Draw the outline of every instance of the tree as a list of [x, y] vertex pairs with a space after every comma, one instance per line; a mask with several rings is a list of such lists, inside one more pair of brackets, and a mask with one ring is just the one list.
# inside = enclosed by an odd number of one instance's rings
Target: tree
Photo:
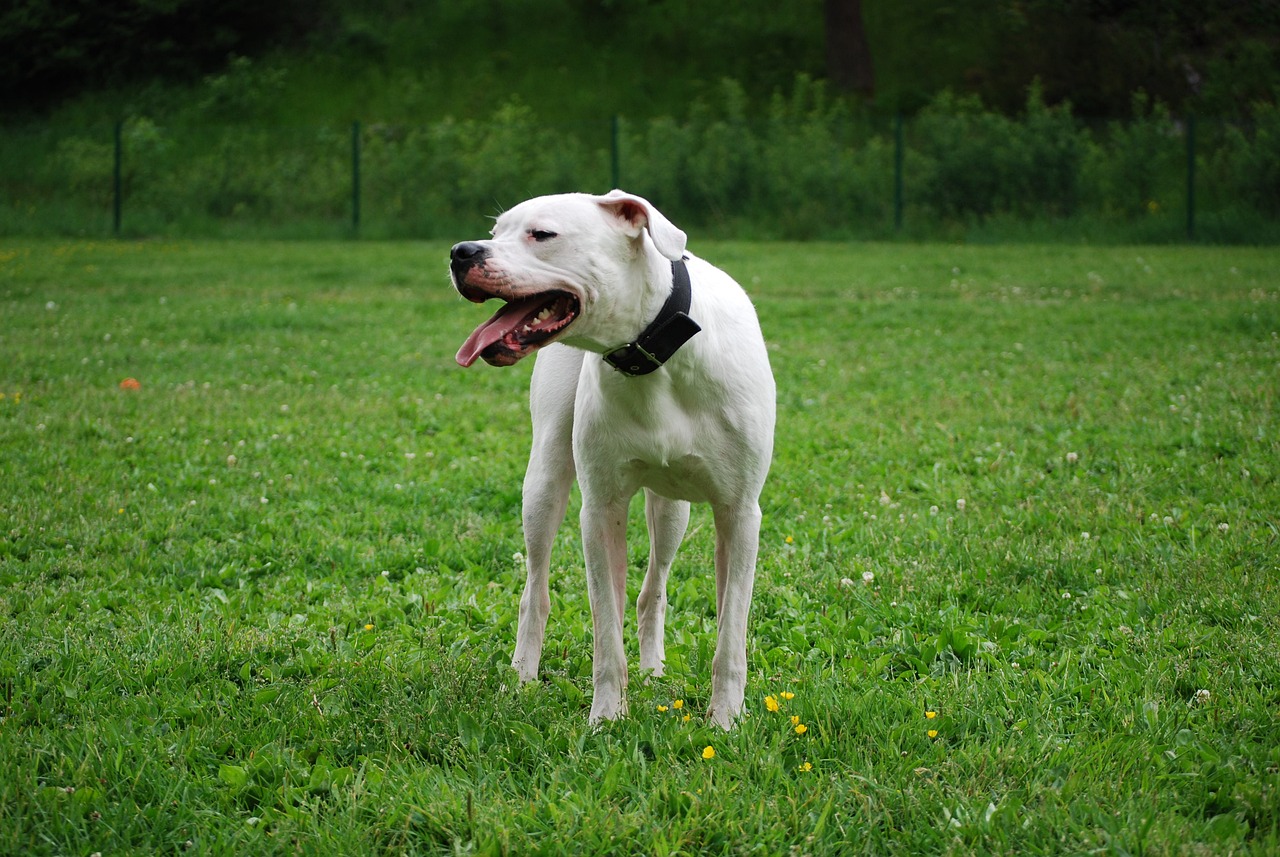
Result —
[[117, 85], [133, 80], [164, 78], [189, 80], [225, 64], [230, 54], [252, 55], [299, 40], [317, 27], [331, 4], [314, 0], [167, 0], [9, 0], [0, 7], [0, 108], [40, 108], [67, 94]]
[[863, 21], [861, 0], [824, 0], [825, 35], [827, 76], [832, 85], [839, 90], [858, 94], [873, 100], [875, 93], [874, 68]]

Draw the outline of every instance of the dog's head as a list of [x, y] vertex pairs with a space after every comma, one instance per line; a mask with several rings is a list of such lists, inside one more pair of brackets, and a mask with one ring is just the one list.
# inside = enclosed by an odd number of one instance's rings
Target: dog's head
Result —
[[488, 240], [464, 242], [452, 247], [450, 271], [454, 286], [463, 297], [478, 304], [496, 298], [505, 305], [467, 338], [455, 357], [460, 366], [470, 366], [478, 357], [495, 366], [511, 365], [546, 344], [563, 339], [597, 350], [626, 339], [638, 328], [633, 316], [652, 273], [683, 254], [686, 236], [645, 199], [616, 190], [607, 195], [567, 194], [529, 199], [500, 215]]

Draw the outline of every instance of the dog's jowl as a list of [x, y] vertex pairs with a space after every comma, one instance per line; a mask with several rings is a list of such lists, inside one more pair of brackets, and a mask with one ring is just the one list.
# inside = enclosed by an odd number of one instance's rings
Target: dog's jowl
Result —
[[456, 244], [450, 256], [454, 287], [471, 302], [501, 301], [502, 307], [468, 337], [455, 357], [463, 367], [481, 359], [495, 366], [508, 366], [539, 349], [529, 393], [534, 436], [523, 488], [523, 519], [528, 580], [521, 601], [513, 666], [526, 682], [537, 675], [549, 609], [548, 579], [551, 548], [576, 475], [582, 495], [581, 525], [594, 634], [592, 720], [613, 719], [626, 713], [627, 666], [623, 641], [627, 562], [625, 529], [630, 498], [643, 488], [651, 551], [637, 606], [641, 668], [662, 674], [667, 576], [689, 520], [689, 502], [709, 502], [714, 515], [717, 629], [709, 718], [727, 729], [742, 710], [746, 677], [746, 636], [760, 529], [759, 497], [771, 460], [775, 415], [775, 386], [755, 310], [741, 287], [724, 272], [685, 251], [686, 236], [644, 199], [615, 190], [607, 195], [568, 194], [530, 199], [499, 216], [490, 239]]

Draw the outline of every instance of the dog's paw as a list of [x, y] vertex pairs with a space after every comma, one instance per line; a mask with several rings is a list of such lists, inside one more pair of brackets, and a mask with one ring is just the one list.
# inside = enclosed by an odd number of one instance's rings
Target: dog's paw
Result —
[[626, 716], [628, 707], [625, 696], [605, 696], [604, 698], [597, 692], [594, 699], [589, 717], [589, 724], [597, 727], [606, 722], [620, 719]]
[[741, 706], [733, 707], [726, 705], [718, 705], [713, 702], [707, 713], [708, 721], [726, 731], [731, 731], [742, 713]]

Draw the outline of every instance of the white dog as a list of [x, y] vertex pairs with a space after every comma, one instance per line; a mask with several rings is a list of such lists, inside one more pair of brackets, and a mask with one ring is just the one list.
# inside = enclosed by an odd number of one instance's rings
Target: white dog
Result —
[[451, 249], [451, 274], [456, 289], [471, 302], [500, 298], [506, 305], [471, 334], [457, 354], [457, 363], [469, 367], [478, 357], [493, 365], [507, 366], [542, 347], [531, 381], [532, 449], [522, 491], [527, 580], [520, 609], [513, 665], [523, 682], [536, 678], [549, 610], [548, 577], [553, 538], [565, 514], [575, 473], [582, 495], [581, 525], [594, 634], [592, 723], [626, 714], [627, 667], [623, 636], [627, 568], [626, 525], [630, 498], [643, 487], [651, 551], [637, 606], [641, 668], [662, 674], [667, 575], [688, 523], [690, 501], [711, 503], [716, 529], [715, 559], [718, 630], [708, 717], [727, 730], [742, 710], [747, 670], [746, 635], [761, 521], [758, 499], [771, 461], [775, 416], [775, 386], [755, 309], [739, 285], [724, 272], [685, 252], [686, 236], [644, 199], [615, 190], [606, 196], [571, 194], [534, 198], [499, 216], [490, 240], [460, 243]]

